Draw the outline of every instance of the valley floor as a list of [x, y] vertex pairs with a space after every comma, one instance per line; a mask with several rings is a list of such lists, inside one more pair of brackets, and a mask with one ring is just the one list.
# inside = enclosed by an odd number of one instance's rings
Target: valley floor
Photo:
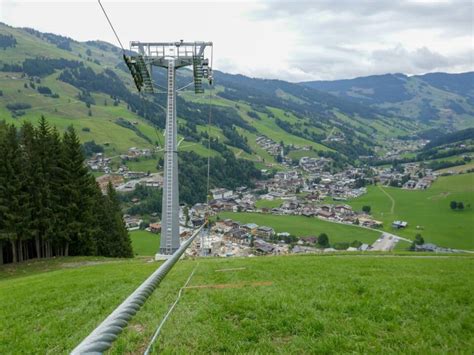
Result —
[[[162, 317], [193, 270], [195, 274], [157, 341], [154, 352], [177, 353], [259, 352], [263, 353], [344, 352], [472, 353], [474, 349], [474, 256], [440, 256], [421, 254], [373, 254], [340, 254], [273, 257], [181, 260], [173, 269], [135, 317], [113, 347], [112, 353], [138, 353], [144, 350]], [[0, 267], [0, 353], [68, 353], [107, 315], [159, 265], [144, 259], [116, 260], [100, 258], [64, 258], [51, 261]]]

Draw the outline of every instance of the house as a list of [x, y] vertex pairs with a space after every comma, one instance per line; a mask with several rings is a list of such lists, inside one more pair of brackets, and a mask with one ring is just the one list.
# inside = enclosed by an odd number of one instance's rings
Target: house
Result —
[[353, 214], [353, 211], [351, 206], [347, 205], [338, 205], [334, 208], [336, 212], [344, 216], [350, 215]]
[[361, 245], [358, 249], [358, 250], [363, 251], [367, 251], [371, 248], [370, 247], [369, 245], [364, 243], [364, 244]]
[[397, 229], [406, 228], [408, 224], [408, 222], [404, 221], [395, 221], [392, 223], [392, 227]]
[[308, 236], [306, 237], [301, 237], [300, 240], [301, 241], [306, 244], [316, 244], [318, 240], [319, 239], [315, 236]]
[[215, 189], [211, 189], [211, 193], [213, 197], [214, 200], [217, 200], [227, 198], [232, 196], [233, 195], [233, 191], [232, 190], [228, 190], [224, 188], [217, 188]]
[[312, 247], [297, 245], [293, 247], [292, 252], [293, 253], [297, 254], [300, 253], [315, 253], [320, 252], [320, 250], [316, 248]]
[[334, 212], [323, 210], [319, 211], [318, 212], [318, 216], [325, 218], [330, 218], [334, 216]]
[[215, 229], [218, 231], [225, 233], [236, 227], [232, 224], [232, 221], [227, 219], [223, 221], [217, 221], [215, 224]]
[[143, 221], [140, 219], [133, 217], [125, 217], [124, 215], [124, 220], [126, 228], [130, 231], [139, 229], [141, 224]]
[[421, 251], [432, 252], [436, 252], [438, 248], [437, 246], [431, 243], [428, 243], [420, 245], [415, 245], [415, 251]]
[[149, 227], [151, 232], [154, 233], [159, 233], [161, 230], [161, 224], [159, 223], [150, 223]]
[[262, 238], [270, 238], [275, 233], [273, 229], [270, 227], [265, 226], [261, 226], [257, 228], [257, 236], [261, 237]]
[[382, 227], [383, 223], [383, 222], [375, 220], [371, 218], [363, 217], [359, 217], [358, 219], [361, 226], [372, 228], [378, 228]]
[[264, 241], [260, 239], [256, 239], [254, 242], [254, 246], [257, 252], [260, 253], [264, 254], [268, 254], [273, 252], [275, 248], [274, 245], [271, 244]]
[[258, 227], [258, 225], [254, 223], [250, 223], [243, 225], [241, 228], [245, 230], [249, 233], [255, 235]]
[[224, 239], [227, 240], [231, 242], [242, 244], [249, 244], [250, 238], [250, 237], [247, 231], [243, 229], [236, 228], [232, 228], [224, 234]]

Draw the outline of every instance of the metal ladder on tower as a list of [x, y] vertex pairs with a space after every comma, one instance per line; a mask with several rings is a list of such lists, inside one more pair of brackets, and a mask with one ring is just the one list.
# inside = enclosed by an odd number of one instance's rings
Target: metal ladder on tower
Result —
[[152, 93], [154, 92], [153, 87], [152, 80], [146, 64], [142, 56], [140, 55], [136, 57], [137, 64], [136, 62], [136, 64], [139, 71], [142, 75], [141, 79], [144, 86], [144, 91], [147, 93]]
[[172, 233], [173, 224], [172, 226], [173, 214], [173, 171], [174, 149], [175, 149], [173, 140], [174, 134], [174, 94], [174, 62], [170, 60], [168, 71], [168, 104], [167, 106], [169, 123], [167, 127], [166, 137], [167, 141], [166, 168], [166, 181], [167, 185], [166, 198], [167, 224], [166, 247], [166, 252], [169, 256], [172, 252]]
[[193, 67], [194, 79], [195, 93], [197, 94], [204, 93], [204, 90], [202, 86], [202, 80], [204, 76], [204, 72], [202, 62], [202, 57], [198, 56], [193, 56]]

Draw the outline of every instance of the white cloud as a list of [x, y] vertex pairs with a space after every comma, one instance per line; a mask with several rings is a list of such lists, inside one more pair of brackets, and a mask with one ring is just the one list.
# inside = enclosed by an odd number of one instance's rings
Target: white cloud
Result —
[[[181, 1], [103, 1], [124, 43], [134, 40], [148, 41], [169, 40], [212, 40], [215, 45], [215, 67], [220, 70], [258, 77], [278, 78], [293, 81], [320, 79], [335, 79], [388, 72], [421, 73], [434, 70], [461, 71], [473, 70], [473, 4], [469, 1], [402, 1], [374, 0], [258, 1], [217, 1], [203, 2], [195, 0]], [[101, 39], [116, 44], [115, 40], [96, 1], [10, 1], [0, 0], [0, 21], [15, 26], [25, 26], [69, 36], [79, 40]]]

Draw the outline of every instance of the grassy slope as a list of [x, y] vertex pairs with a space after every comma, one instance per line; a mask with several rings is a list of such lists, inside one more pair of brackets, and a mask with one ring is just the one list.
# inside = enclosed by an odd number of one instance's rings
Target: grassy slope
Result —
[[[4, 95], [0, 97], [0, 119], [20, 125], [24, 121], [37, 122], [41, 114], [45, 115], [50, 123], [62, 130], [71, 125], [75, 127], [82, 141], [93, 140], [100, 144], [109, 143], [108, 151], [113, 154], [126, 152], [129, 147], [151, 148], [157, 140], [163, 143], [164, 138], [157, 130], [146, 121], [128, 110], [126, 104], [122, 103], [116, 107], [112, 105], [113, 101], [109, 96], [99, 93], [92, 94], [97, 103], [91, 107], [92, 117], [88, 117], [88, 109], [83, 102], [77, 100], [78, 89], [70, 85], [57, 80], [58, 72], [41, 79], [41, 86], [47, 86], [60, 95], [57, 99], [45, 97], [32, 88], [24, 88], [24, 83], [29, 82], [18, 73], [0, 73], [0, 86]], [[114, 67], [120, 60], [120, 54], [102, 50], [84, 43], [72, 43], [72, 51], [61, 50], [51, 43], [40, 39], [21, 30], [0, 25], [0, 32], [14, 35], [18, 42], [17, 48], [2, 50], [1, 63], [21, 63], [25, 58], [41, 56], [52, 58], [63, 58], [82, 61], [96, 72], [100, 72], [106, 67]], [[18, 102], [31, 104], [32, 108], [27, 110], [24, 116], [14, 119], [6, 108], [6, 104]], [[150, 140], [143, 139], [131, 130], [118, 126], [114, 121], [118, 116], [137, 123], [136, 127]], [[126, 85], [133, 91], [130, 76], [118, 69], [116, 72], [124, 81]], [[202, 155], [207, 156], [207, 149], [201, 145], [193, 145], [193, 150]], [[101, 66], [85, 59], [87, 49], [91, 50], [93, 59], [99, 59]], [[90, 128], [90, 132], [81, 131], [85, 127]], [[80, 53], [84, 58], [77, 57]], [[107, 105], [104, 104], [107, 99]]]
[[[370, 186], [366, 195], [349, 202], [354, 208], [360, 210], [363, 205], [370, 205], [375, 218], [383, 221], [385, 230], [391, 230], [391, 223], [395, 220], [406, 220], [409, 224], [408, 228], [395, 232], [409, 238], [414, 238], [415, 234], [421, 233], [426, 242], [431, 242], [446, 247], [465, 249], [474, 249], [474, 207], [467, 208], [463, 211], [452, 211], [449, 206], [450, 201], [455, 200], [474, 206], [474, 174], [459, 175], [439, 178], [427, 191], [413, 191], [387, 187], [382, 188], [395, 200], [394, 214], [391, 213], [392, 202], [378, 187]], [[415, 226], [421, 226], [423, 230], [417, 230]]]
[[300, 216], [280, 216], [268, 214], [246, 213], [240, 213], [224, 212], [219, 214], [222, 219], [229, 218], [244, 223], [254, 223], [267, 226], [274, 228], [276, 232], [287, 232], [299, 236], [316, 236], [322, 233], [328, 234], [330, 243], [343, 242], [350, 242], [356, 240], [371, 244], [378, 238], [380, 233], [364, 229], [349, 225], [338, 224], [329, 222], [316, 218], [311, 218]]
[[456, 173], [465, 172], [469, 170], [474, 169], [474, 162], [469, 162], [469, 163], [462, 165], [455, 166], [448, 168], [438, 170], [437, 172], [441, 174], [445, 173], [454, 172]]
[[[289, 256], [236, 259], [207, 259], [179, 261], [111, 349], [114, 354], [142, 352], [160, 320], [192, 270], [198, 266], [190, 285], [230, 284], [237, 288], [212, 288], [188, 289], [163, 329], [157, 343], [157, 350], [172, 353], [258, 352], [262, 353], [355, 352], [471, 353], [474, 348], [473, 324], [474, 257], [431, 257]], [[26, 277], [8, 278], [0, 281], [0, 353], [10, 353], [12, 349], [24, 353], [67, 353], [117, 306], [128, 294], [159, 265], [135, 259], [95, 265], [85, 265], [71, 262], [66, 269], [40, 273], [30, 273]], [[245, 286], [245, 282], [271, 282], [268, 286]], [[244, 268], [227, 272], [215, 272], [227, 268]], [[1, 276], [6, 267], [0, 267]]]
[[140, 256], [152, 256], [158, 251], [160, 242], [160, 235], [152, 233], [147, 231], [142, 230], [130, 231], [130, 237], [131, 237], [134, 254]]
[[273, 200], [260, 200], [256, 201], [256, 204], [255, 204], [257, 208], [275, 208], [280, 206], [283, 202], [283, 200], [281, 199], [275, 199]]

